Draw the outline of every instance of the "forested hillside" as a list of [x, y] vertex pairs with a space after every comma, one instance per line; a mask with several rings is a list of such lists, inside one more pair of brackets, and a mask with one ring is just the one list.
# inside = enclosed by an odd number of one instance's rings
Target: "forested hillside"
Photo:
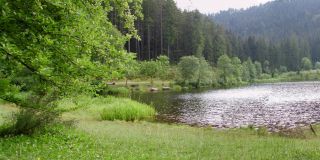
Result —
[[[196, 11], [183, 11], [177, 8], [174, 0], [144, 0], [142, 5], [143, 9], [144, 18], [135, 23], [140, 39], [131, 39], [126, 45], [128, 51], [136, 53], [139, 60], [147, 60], [154, 59], [161, 55], [167, 55], [172, 63], [177, 63], [181, 57], [186, 56], [193, 55], [197, 57], [203, 57], [212, 65], [217, 65], [218, 58], [224, 54], [239, 57], [243, 62], [250, 57], [254, 61], [258, 61], [264, 64], [269, 64], [272, 71], [284, 67], [290, 70], [296, 71], [301, 69], [301, 59], [305, 57], [312, 58], [313, 63], [320, 59], [319, 52], [320, 48], [313, 44], [320, 40], [314, 36], [314, 40], [310, 40], [311, 36], [301, 36], [297, 34], [288, 34], [287, 38], [276, 32], [276, 27], [272, 27], [266, 26], [267, 30], [260, 26], [250, 23], [255, 19], [259, 19], [260, 12], [267, 12], [269, 14], [279, 15], [280, 14], [263, 8], [273, 8], [273, 6], [286, 5], [281, 3], [289, 3], [286, 10], [295, 10], [297, 1], [281, 1], [267, 4], [264, 6], [251, 8], [247, 11], [233, 11], [223, 12], [215, 17], [218, 20], [213, 20], [211, 16], [204, 15]], [[250, 31], [260, 33], [275, 31], [271, 34], [283, 39], [276, 43], [267, 36], [255, 34], [244, 36], [234, 28], [242, 24], [251, 26]], [[298, 26], [303, 27], [300, 23], [309, 25], [303, 21], [293, 20], [287, 24], [286, 19], [273, 17], [274, 21], [268, 21], [262, 20], [263, 24], [268, 22], [279, 27], [288, 31], [284, 25], [289, 24], [293, 27]], [[300, 15], [300, 11], [293, 14], [288, 13], [281, 9], [290, 20], [298, 16], [294, 15]], [[316, 24], [312, 22], [306, 30], [316, 29]], [[231, 22], [234, 17], [235, 22], [226, 24], [224, 21], [228, 22], [228, 15]], [[310, 15], [315, 15], [316, 10], [310, 10]], [[246, 29], [239, 27], [237, 29], [247, 33]], [[226, 29], [232, 24], [231, 32]], [[303, 33], [318, 33], [314, 31], [306, 32]], [[116, 16], [113, 16], [113, 21], [116, 21]], [[310, 2], [316, 3], [315, 1], [309, 0]], [[221, 25], [217, 24], [215, 21], [219, 22]], [[310, 18], [301, 18], [307, 20]], [[262, 30], [254, 29], [255, 27]], [[256, 14], [251, 12], [259, 12]], [[117, 24], [121, 27], [123, 25]]]
[[[310, 56], [314, 62], [315, 61], [319, 60], [320, 47], [318, 45], [320, 41], [320, 9], [320, 0], [276, 0], [260, 6], [252, 7], [246, 10], [228, 10], [212, 16], [215, 22], [222, 25], [227, 29], [240, 36], [245, 37], [253, 36], [265, 39], [283, 45], [288, 41], [296, 41], [300, 46], [299, 48], [307, 52], [306, 56]], [[285, 51], [279, 50], [282, 52], [287, 52]]]

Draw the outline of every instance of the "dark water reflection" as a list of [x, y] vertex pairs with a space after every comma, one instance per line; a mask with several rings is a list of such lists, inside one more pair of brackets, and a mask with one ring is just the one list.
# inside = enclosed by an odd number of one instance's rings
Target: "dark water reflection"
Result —
[[202, 126], [208, 125], [220, 128], [227, 128], [242, 127], [250, 125], [257, 126], [265, 126], [270, 129], [291, 128], [307, 125], [314, 123], [320, 122], [320, 82], [302, 82], [298, 83], [289, 83], [267, 84], [246, 87], [234, 89], [209, 91], [189, 93], [160, 93], [134, 94], [132, 98], [141, 102], [154, 105], [159, 114], [158, 119], [161, 121], [183, 123]]

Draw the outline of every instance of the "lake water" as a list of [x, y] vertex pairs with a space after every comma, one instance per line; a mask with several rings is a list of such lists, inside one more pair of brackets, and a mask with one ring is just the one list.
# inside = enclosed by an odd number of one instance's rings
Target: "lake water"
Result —
[[230, 128], [245, 127], [251, 125], [256, 127], [263, 126], [267, 127], [271, 130], [276, 130], [286, 128], [293, 128], [299, 126], [303, 126], [320, 122], [320, 82], [300, 82], [298, 83], [288, 83], [266, 84], [256, 85], [234, 89], [216, 90], [188, 93], [174, 93], [168, 92], [156, 93], [134, 94], [132, 98], [141, 102], [153, 105], [159, 114], [157, 118], [159, 121], [179, 123], [201, 126], [210, 126], [218, 128]]

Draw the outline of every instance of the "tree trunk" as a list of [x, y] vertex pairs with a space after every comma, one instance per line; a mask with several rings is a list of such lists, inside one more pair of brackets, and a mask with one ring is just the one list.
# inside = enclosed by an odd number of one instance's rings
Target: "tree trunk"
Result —
[[128, 53], [132, 52], [131, 51], [131, 40], [129, 38], [128, 45]]
[[162, 1], [160, 1], [160, 15], [161, 13], [160, 18], [160, 37], [161, 41], [160, 52], [160, 56], [163, 52], [163, 12]]
[[170, 47], [168, 42], [168, 46], [166, 47], [168, 47], [167, 51], [167, 55], [170, 61]]

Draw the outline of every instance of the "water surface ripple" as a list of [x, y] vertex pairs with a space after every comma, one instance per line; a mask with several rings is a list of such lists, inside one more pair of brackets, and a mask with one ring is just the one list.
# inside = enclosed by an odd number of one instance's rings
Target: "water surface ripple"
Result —
[[270, 129], [289, 128], [293, 128], [299, 126], [303, 126], [315, 123], [320, 122], [320, 82], [301, 82], [297, 83], [287, 83], [267, 84], [245, 87], [234, 89], [208, 91], [200, 93], [184, 93], [186, 94], [162, 93], [132, 96], [135, 99], [147, 103], [152, 103], [156, 108], [159, 114], [159, 119], [164, 121], [184, 123], [192, 125], [206, 126], [208, 125], [220, 128], [229, 128], [244, 127], [249, 125], [258, 126], [265, 126]]

